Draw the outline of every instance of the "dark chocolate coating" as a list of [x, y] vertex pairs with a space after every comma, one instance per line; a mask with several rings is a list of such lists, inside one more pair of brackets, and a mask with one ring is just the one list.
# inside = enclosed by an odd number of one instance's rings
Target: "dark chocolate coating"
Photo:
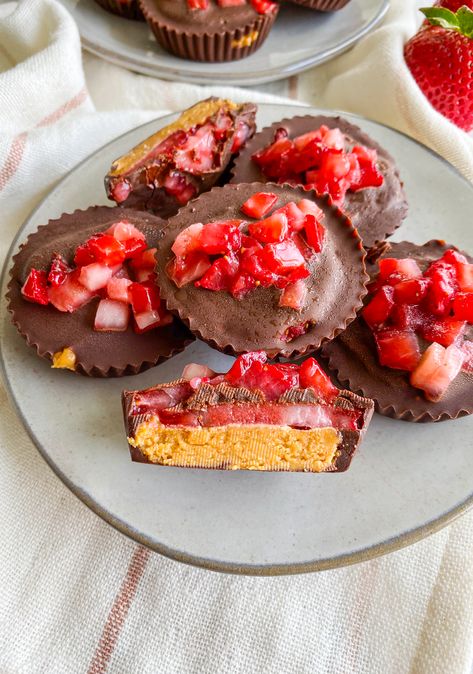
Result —
[[144, 233], [149, 247], [156, 247], [163, 223], [161, 219], [152, 215], [116, 207], [96, 206], [86, 210], [62, 215], [58, 220], [53, 220], [30, 235], [14, 259], [7, 297], [13, 322], [28, 344], [36, 348], [38, 355], [51, 360], [54, 353], [70, 346], [76, 354], [77, 360], [76, 372], [92, 376], [119, 376], [138, 373], [183, 350], [194, 338], [179, 320], [175, 319], [172, 324], [136, 335], [131, 324], [125, 332], [97, 332], [93, 328], [98, 298], [73, 313], [61, 312], [50, 305], [44, 306], [26, 301], [21, 294], [21, 288], [31, 268], [49, 270], [53, 253], [60, 253], [68, 262], [72, 262], [75, 249], [90, 236], [106, 229], [115, 222], [126, 219]]
[[[374, 339], [371, 331], [362, 318], [358, 318], [335, 340], [323, 346], [322, 354], [341, 382], [354, 391], [374, 400], [378, 412], [386, 416], [407, 421], [422, 422], [441, 421], [471, 414], [473, 410], [473, 374], [462, 371], [452, 383], [441, 400], [437, 402], [428, 401], [421, 390], [410, 386], [408, 373], [380, 365]], [[390, 244], [381, 257], [414, 258], [424, 272], [432, 261], [438, 259], [447, 249], [455, 247], [433, 239], [422, 246], [406, 242]], [[371, 270], [373, 279], [377, 274], [377, 265], [372, 265]], [[473, 339], [473, 329], [470, 325], [466, 338]], [[467, 256], [471, 263], [472, 258]]]
[[94, 0], [104, 9], [113, 14], [127, 19], [144, 21], [144, 18], [138, 4], [138, 0]]
[[389, 153], [359, 128], [340, 117], [314, 116], [306, 116], [281, 120], [257, 133], [241, 152], [235, 161], [231, 183], [260, 181], [264, 183], [268, 180], [251, 157], [256, 152], [272, 143], [276, 129], [286, 128], [291, 139], [314, 130], [323, 125], [333, 128], [338, 127], [345, 135], [350, 143], [361, 144], [378, 152], [378, 167], [384, 177], [384, 184], [378, 188], [370, 188], [347, 193], [343, 207], [361, 236], [364, 247], [368, 250], [388, 237], [399, 227], [407, 214], [408, 206], [399, 173], [394, 160]]
[[[139, 6], [158, 42], [163, 48], [181, 58], [197, 61], [212, 62], [221, 62], [237, 60], [248, 56], [259, 48], [266, 39], [278, 13], [280, 7], [276, 4], [273, 10], [262, 14], [256, 11], [249, 2], [240, 6], [220, 7], [215, 0], [210, 0], [207, 10], [189, 9], [186, 0], [139, 0]], [[254, 34], [254, 39], [248, 43], [246, 38]]]
[[[340, 431], [342, 438], [337, 450], [333, 464], [323, 472], [344, 472], [349, 468], [352, 458], [367, 430], [373, 414], [374, 408], [373, 401], [355, 394], [347, 390], [341, 390], [331, 405], [348, 409], [360, 409], [363, 413], [361, 427], [357, 430], [344, 429]], [[214, 394], [209, 394], [209, 402], [205, 402], [205, 395], [199, 397], [199, 410], [211, 405], [229, 402], [235, 404], [247, 404], [262, 396], [260, 392], [244, 388], [235, 388], [223, 385], [219, 385], [218, 403], [213, 403]], [[134, 398], [141, 391], [131, 391], [123, 390], [122, 395], [122, 406], [127, 437], [133, 437], [138, 426], [149, 419], [150, 414], [133, 415]], [[319, 402], [314, 393], [309, 389], [295, 389], [286, 393], [278, 402], [287, 405], [303, 402], [309, 404]], [[129, 444], [130, 455], [133, 461], [155, 465], [137, 448]], [[172, 387], [184, 380], [179, 380], [153, 387], [149, 390], [157, 390]], [[193, 408], [184, 401], [183, 407]], [[227, 467], [223, 465], [217, 469], [224, 469]], [[208, 385], [207, 390], [211, 391], [212, 387]], [[199, 394], [198, 390], [192, 397]]]
[[[273, 184], [241, 184], [215, 188], [191, 202], [169, 221], [158, 247], [157, 260], [158, 283], [169, 310], [177, 313], [196, 335], [216, 348], [229, 353], [239, 353], [263, 349], [274, 355], [289, 356], [316, 350], [324, 340], [333, 338], [353, 320], [366, 292], [365, 254], [359, 238], [347, 218], [312, 191]], [[324, 210], [326, 234], [323, 249], [309, 264], [311, 275], [306, 280], [309, 295], [301, 312], [278, 305], [281, 291], [273, 287], [267, 288], [257, 287], [239, 301], [226, 291], [212, 291], [196, 287], [192, 284], [179, 288], [169, 279], [165, 271], [166, 264], [175, 257], [170, 248], [179, 232], [194, 223], [231, 219], [252, 220], [241, 213], [240, 208], [249, 197], [260, 191], [275, 192], [279, 197], [276, 207], [305, 198], [314, 200]], [[302, 324], [308, 321], [316, 322], [306, 334], [286, 343], [281, 337], [288, 327]]]

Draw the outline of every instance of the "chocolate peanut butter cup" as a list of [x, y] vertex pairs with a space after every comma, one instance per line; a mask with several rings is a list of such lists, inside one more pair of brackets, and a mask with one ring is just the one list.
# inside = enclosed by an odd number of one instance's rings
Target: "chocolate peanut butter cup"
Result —
[[358, 446], [368, 427], [373, 411], [373, 402], [347, 391], [337, 389], [312, 357], [299, 366], [266, 363], [266, 356], [260, 352], [239, 357], [228, 373], [220, 376], [204, 366], [188, 365], [181, 379], [140, 391], [124, 391], [122, 398], [126, 432], [132, 459], [138, 462], [190, 468], [298, 472], [341, 472], [347, 470]]
[[164, 222], [155, 216], [127, 209], [96, 206], [83, 211], [79, 210], [51, 221], [30, 235], [14, 258], [7, 298], [13, 323], [29, 345], [36, 349], [38, 355], [52, 362], [52, 367], [69, 369], [84, 375], [103, 377], [136, 374], [183, 350], [194, 338], [179, 320], [170, 316], [162, 306], [154, 281], [154, 251]]
[[104, 181], [107, 197], [121, 206], [149, 210], [163, 217], [172, 216], [191, 199], [208, 190], [220, 179], [232, 158], [254, 134], [256, 127], [255, 118], [256, 106], [250, 103], [238, 104], [226, 99], [210, 98], [200, 102], [183, 112], [176, 121], [160, 129], [124, 155], [114, 161]]
[[138, 0], [95, 0], [95, 2], [108, 12], [127, 19], [144, 21], [143, 15], [139, 7]]
[[216, 348], [231, 354], [263, 349], [273, 356], [289, 356], [317, 350], [323, 341], [333, 338], [353, 320], [366, 292], [365, 253], [359, 237], [348, 219], [323, 198], [310, 191], [285, 185], [255, 183], [217, 187], [190, 203], [168, 222], [157, 252], [157, 281], [167, 308], [178, 315], [196, 335]]
[[391, 155], [358, 127], [340, 117], [316, 116], [307, 115], [284, 119], [258, 132], [237, 157], [232, 172], [232, 183], [259, 181], [286, 182], [303, 184], [320, 192], [329, 192], [339, 207], [347, 213], [360, 235], [367, 250], [382, 242], [398, 228], [406, 216], [408, 207], [399, 172]]
[[274, 22], [279, 10], [279, 5], [275, 2], [264, 0], [241, 0], [237, 2], [225, 2], [221, 0], [139, 0], [140, 7], [159, 44], [167, 51], [178, 57], [195, 61], [220, 62], [237, 60], [250, 55], [263, 44]]
[[421, 246], [406, 242], [389, 244], [377, 262], [369, 267], [372, 279], [371, 292], [365, 299], [365, 308], [357, 319], [337, 338], [323, 347], [322, 354], [339, 381], [354, 391], [373, 399], [379, 413], [392, 418], [416, 422], [444, 421], [472, 414], [473, 405], [473, 259], [443, 241], [433, 240]]

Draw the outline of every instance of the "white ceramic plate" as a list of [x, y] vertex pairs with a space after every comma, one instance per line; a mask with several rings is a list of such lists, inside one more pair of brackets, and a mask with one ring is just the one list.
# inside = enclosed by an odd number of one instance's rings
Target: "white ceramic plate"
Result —
[[206, 84], [251, 85], [278, 80], [324, 62], [346, 50], [366, 34], [382, 20], [389, 6], [389, 0], [353, 0], [344, 8], [337, 12], [326, 14], [315, 12], [306, 8], [288, 5], [283, 6], [268, 38], [261, 48], [248, 58], [229, 63], [209, 64], [180, 59], [164, 51], [156, 42], [146, 23], [127, 20], [113, 15], [104, 10], [92, 0], [60, 0], [70, 10], [78, 24], [84, 48], [107, 60], [135, 71], [165, 79]]
[[[391, 420], [375, 415], [368, 434], [348, 473], [328, 475], [201, 471], [134, 464], [130, 461], [123, 426], [120, 402], [121, 389], [142, 388], [178, 377], [185, 362], [201, 361], [217, 370], [226, 368], [233, 361], [197, 341], [177, 357], [138, 376], [112, 380], [97, 380], [51, 370], [47, 362], [39, 359], [14, 330], [4, 309], [7, 274], [3, 273], [0, 329], [4, 372], [15, 406], [39, 451], [69, 488], [97, 513], [120, 531], [170, 557], [208, 568], [254, 574], [293, 573], [344, 565], [398, 548], [432, 532], [469, 507], [473, 500], [473, 417], [434, 424], [416, 424]], [[410, 204], [409, 218], [393, 238], [421, 243], [436, 236], [473, 251], [471, 212], [473, 188], [450, 164], [407, 137], [381, 125], [346, 114], [392, 153], [400, 165]], [[172, 118], [165, 118], [130, 132], [101, 149], [65, 177], [36, 210], [21, 229], [7, 259], [5, 270], [11, 266], [11, 256], [28, 234], [49, 219], [93, 203], [107, 203], [102, 179], [112, 160]], [[300, 108], [285, 106], [260, 106], [259, 126], [300, 113]]]

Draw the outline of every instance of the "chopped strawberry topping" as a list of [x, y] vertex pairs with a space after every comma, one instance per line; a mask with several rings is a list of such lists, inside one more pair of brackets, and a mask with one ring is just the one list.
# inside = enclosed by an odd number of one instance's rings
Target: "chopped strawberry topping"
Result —
[[[462, 291], [468, 284], [469, 267], [473, 267], [462, 254], [450, 248], [439, 259], [432, 262], [423, 274], [415, 260], [409, 259], [384, 258], [379, 261], [379, 277], [370, 285], [372, 297], [361, 313], [373, 333], [377, 346], [380, 363], [388, 367], [414, 371], [421, 356], [421, 348], [416, 335], [422, 338], [422, 349], [425, 342], [435, 345], [435, 350], [429, 346], [422, 357], [429, 354], [419, 367], [419, 374], [410, 378], [411, 384], [416, 387], [418, 381], [429, 400], [437, 399], [438, 392], [447, 390], [436, 384], [431, 391], [425, 379], [432, 370], [434, 356], [439, 358], [438, 367], [443, 363], [445, 347], [449, 354], [457, 354], [455, 350], [448, 351], [452, 347], [462, 349], [464, 342], [467, 324], [473, 324], [473, 291]], [[443, 378], [437, 372], [436, 377], [443, 382], [449, 378]]]
[[59, 253], [52, 256], [49, 272], [32, 269], [22, 290], [23, 298], [45, 305], [49, 303], [62, 312], [74, 312], [98, 296], [102, 299], [98, 303], [93, 329], [100, 331], [123, 331], [127, 329], [132, 304], [136, 331], [141, 332], [170, 323], [173, 318], [162, 305], [155, 281], [155, 248], [148, 250], [145, 235], [129, 221], [117, 221], [104, 232], [93, 235], [77, 248], [74, 255], [74, 266], [70, 266]]
[[300, 365], [300, 388], [310, 388], [321, 397], [326, 400], [330, 400], [338, 395], [338, 389], [331, 381], [327, 374], [322, 369], [317, 361], [313, 358], [309, 358]]
[[[305, 290], [301, 284], [294, 285], [311, 274], [307, 263], [322, 249], [326, 230], [319, 221], [324, 215], [317, 205], [305, 198], [298, 205], [291, 201], [265, 218], [248, 224], [240, 220], [233, 220], [191, 224], [178, 234], [171, 248], [175, 256], [167, 265], [166, 272], [178, 287], [194, 281], [196, 286], [214, 291], [228, 291], [238, 300], [257, 286], [268, 287], [273, 286], [282, 290], [289, 286], [295, 286], [281, 300], [280, 305], [299, 310], [304, 302]], [[241, 207], [247, 212], [264, 213], [274, 204], [278, 197], [272, 193], [257, 193]]]
[[454, 344], [446, 348], [434, 342], [426, 350], [416, 368], [412, 373], [410, 379], [411, 385], [415, 387], [423, 390], [427, 399], [433, 402], [439, 401], [443, 396], [452, 382], [460, 372], [464, 359], [464, 352]]
[[273, 207], [276, 203], [278, 199], [277, 194], [260, 192], [250, 197], [241, 207], [242, 212], [246, 215], [253, 218], [263, 218]]
[[282, 306], [289, 307], [298, 311], [303, 308], [307, 294], [307, 287], [303, 280], [299, 280], [287, 286], [286, 287], [281, 294], [279, 305]]
[[359, 145], [349, 149], [348, 143], [340, 129], [330, 129], [325, 126], [321, 127], [290, 140], [285, 129], [278, 129], [273, 143], [254, 154], [252, 158], [267, 178], [276, 181], [309, 186], [321, 193], [329, 193], [335, 201], [342, 203], [347, 191], [356, 191], [370, 187], [380, 187], [385, 180], [377, 167], [377, 151]]

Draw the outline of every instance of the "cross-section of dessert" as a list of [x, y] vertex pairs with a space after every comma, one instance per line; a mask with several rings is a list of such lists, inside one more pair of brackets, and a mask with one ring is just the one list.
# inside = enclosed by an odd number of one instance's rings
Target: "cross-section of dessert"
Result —
[[241, 355], [226, 374], [217, 374], [205, 366], [192, 364], [186, 367], [180, 379], [141, 391], [124, 391], [122, 396], [126, 430], [132, 459], [139, 462], [181, 467], [232, 470], [311, 472], [340, 472], [346, 470], [369, 424], [373, 411], [373, 402], [346, 390], [338, 390], [313, 357], [300, 364], [268, 364], [266, 352], [260, 351]]
[[211, 188], [221, 177], [233, 156], [240, 151], [254, 134], [256, 127], [255, 118], [256, 106], [250, 103], [236, 104], [229, 100], [209, 98], [184, 111], [176, 121], [160, 129], [124, 155], [114, 161], [105, 179], [105, 187], [108, 197], [119, 205], [150, 210], [163, 217], [173, 215], [190, 200]]

